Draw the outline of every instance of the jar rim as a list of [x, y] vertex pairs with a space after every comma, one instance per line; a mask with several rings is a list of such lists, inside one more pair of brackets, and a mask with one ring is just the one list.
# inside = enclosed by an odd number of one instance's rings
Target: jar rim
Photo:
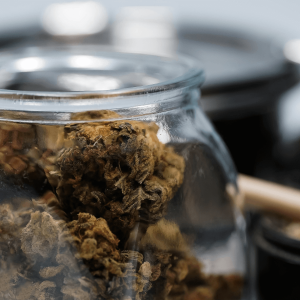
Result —
[[[204, 72], [198, 61], [192, 58], [182, 55], [178, 55], [176, 57], [167, 57], [123, 52], [119, 52], [109, 49], [111, 51], [103, 51], [101, 47], [89, 45], [91, 46], [79, 46], [47, 47], [30, 47], [21, 51], [16, 51], [12, 54], [2, 53], [0, 56], [0, 78], [8, 73], [21, 72], [15, 67], [20, 65], [20, 60], [27, 59], [28, 64], [31, 58], [33, 64], [41, 63], [43, 57], [45, 61], [45, 51], [49, 54], [56, 55], [65, 51], [72, 51], [69, 55], [71, 59], [75, 52], [88, 54], [92, 50], [90, 57], [105, 59], [110, 60], [126, 59], [133, 62], [144, 62], [160, 64], [160, 71], [162, 71], [171, 64], [180, 68], [184, 71], [180, 75], [157, 83], [138, 86], [97, 91], [64, 91], [60, 92], [52, 91], [31, 91], [7, 89], [0, 89], [0, 101], [4, 99], [17, 100], [22, 100], [22, 108], [25, 109], [26, 101], [36, 101], [50, 99], [54, 105], [56, 100], [73, 102], [72, 100], [98, 99], [120, 97], [131, 97], [137, 95], [146, 95], [174, 90], [187, 87], [201, 86], [204, 81]], [[37, 66], [35, 70], [43, 70], [43, 65]], [[32, 71], [32, 66], [28, 69]], [[20, 71], [24, 73], [24, 68]], [[13, 71], [12, 64], [15, 68]]]
[[[104, 64], [110, 72], [122, 61], [122, 67], [126, 70], [133, 71], [145, 68], [148, 71], [153, 69], [159, 73], [165, 72], [166, 77], [170, 77], [157, 83], [141, 86], [128, 87], [103, 91], [69, 91], [65, 92], [49, 91], [31, 91], [7, 89], [0, 89], [0, 120], [6, 121], [31, 122], [39, 121], [47, 123], [70, 122], [70, 113], [99, 110], [115, 110], [125, 116], [142, 115], [153, 112], [153, 106], [161, 106], [160, 111], [171, 106], [179, 108], [179, 100], [183, 101], [183, 95], [193, 88], [197, 89], [204, 83], [204, 71], [197, 60], [181, 55], [174, 57], [167, 57], [115, 51], [115, 48], [91, 45], [66, 45], [62, 46], [29, 47], [22, 49], [9, 50], [0, 54], [0, 88], [6, 78], [11, 78], [19, 73], [25, 78], [29, 72], [56, 70], [62, 65], [70, 69], [70, 58], [79, 58], [84, 59], [74, 64], [72, 69], [86, 70], [86, 64], [91, 71], [99, 70]], [[136, 108], [134, 114], [127, 113], [132, 107]], [[49, 72], [44, 73], [47, 82]], [[92, 61], [85, 60], [92, 57]], [[96, 66], [92, 65], [96, 60]]]

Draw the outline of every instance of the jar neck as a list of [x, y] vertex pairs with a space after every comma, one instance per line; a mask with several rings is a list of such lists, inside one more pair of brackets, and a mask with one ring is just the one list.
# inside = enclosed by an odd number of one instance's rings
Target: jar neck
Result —
[[122, 117], [119, 119], [130, 118], [138, 118], [149, 115], [166, 113], [174, 110], [194, 107], [198, 102], [200, 95], [200, 91], [198, 87], [185, 87], [152, 93], [142, 94], [137, 94], [130, 96], [124, 95], [114, 95], [110, 97], [102, 98], [98, 98], [91, 94], [86, 94], [81, 98], [71, 99], [67, 97], [60, 99], [54, 99], [42, 93], [36, 93], [43, 99], [38, 99], [38, 97], [27, 97], [18, 92], [12, 93], [2, 94], [0, 98], [0, 121], [12, 121], [24, 123], [28, 123], [59, 124], [64, 124], [90, 121], [94, 122], [101, 121], [96, 119], [86, 120], [76, 120], [76, 114], [81, 112], [92, 111], [110, 110], [115, 112]]

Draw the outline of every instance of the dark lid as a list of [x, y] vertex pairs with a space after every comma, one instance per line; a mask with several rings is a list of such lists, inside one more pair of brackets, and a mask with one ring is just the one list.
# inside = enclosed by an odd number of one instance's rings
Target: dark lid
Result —
[[214, 28], [184, 26], [179, 29], [179, 36], [178, 51], [198, 59], [203, 63], [206, 74], [206, 81], [202, 88], [203, 99], [202, 100], [202, 105], [205, 111], [214, 118], [230, 117], [236, 114], [240, 116], [244, 114], [251, 114], [277, 99], [279, 95], [286, 91], [298, 81], [298, 66], [285, 58], [282, 48], [271, 41], [245, 33], [240, 32]]

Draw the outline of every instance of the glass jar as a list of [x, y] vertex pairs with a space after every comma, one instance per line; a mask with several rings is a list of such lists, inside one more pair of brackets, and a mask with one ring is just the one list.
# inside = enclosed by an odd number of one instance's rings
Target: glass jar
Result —
[[31, 48], [19, 53], [2, 54], [0, 58], [0, 162], [1, 170], [0, 239], [0, 299], [127, 299], [241, 299], [243, 293], [245, 266], [243, 253], [244, 237], [244, 221], [237, 207], [239, 197], [236, 186], [236, 171], [223, 143], [197, 104], [200, 96], [199, 87], [204, 81], [203, 71], [195, 62], [187, 58], [168, 58], [101, 51], [93, 47]]

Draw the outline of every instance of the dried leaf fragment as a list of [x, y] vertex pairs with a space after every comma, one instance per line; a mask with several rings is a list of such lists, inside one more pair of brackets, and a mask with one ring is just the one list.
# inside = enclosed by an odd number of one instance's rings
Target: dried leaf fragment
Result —
[[45, 212], [40, 213], [38, 211], [31, 214], [31, 219], [27, 226], [22, 230], [21, 241], [22, 245], [21, 247], [25, 254], [34, 259], [38, 257], [49, 258], [52, 254], [52, 250], [56, 247], [58, 239], [59, 234], [59, 230], [58, 225], [51, 215]]
[[44, 279], [49, 278], [50, 278], [55, 276], [61, 272], [64, 268], [64, 266], [62, 265], [54, 267], [48, 267], [41, 269], [39, 273], [41, 277], [46, 278]]

